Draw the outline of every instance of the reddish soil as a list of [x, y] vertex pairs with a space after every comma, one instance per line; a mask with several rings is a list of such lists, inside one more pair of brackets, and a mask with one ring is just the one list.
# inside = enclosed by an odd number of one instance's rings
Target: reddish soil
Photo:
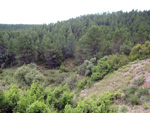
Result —
[[[140, 78], [138, 77], [144, 76], [146, 80], [144, 84], [143, 83], [142, 87], [150, 87], [150, 72], [149, 74], [148, 70], [143, 70], [145, 65], [148, 64], [150, 64], [150, 60], [148, 59], [140, 61], [137, 63], [132, 65], [131, 68], [132, 68], [135, 75], [133, 78], [133, 79], [130, 80], [130, 82], [129, 86], [132, 86], [135, 79]], [[129, 73], [128, 71], [127, 73]], [[134, 67], [135, 66], [137, 67]]]
[[41, 65], [37, 65], [44, 71], [48, 70], [43, 66]]
[[65, 66], [68, 67], [74, 67], [74, 66], [73, 62], [69, 61], [71, 62], [66, 62]]

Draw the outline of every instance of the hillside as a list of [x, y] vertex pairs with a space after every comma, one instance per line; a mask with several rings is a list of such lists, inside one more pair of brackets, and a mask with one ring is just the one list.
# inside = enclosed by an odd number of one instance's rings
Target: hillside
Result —
[[109, 55], [118, 53], [122, 53], [128, 56], [133, 46], [139, 43], [142, 44], [146, 41], [150, 40], [149, 33], [150, 35], [150, 11], [139, 11], [133, 10], [130, 12], [124, 12], [120, 11], [111, 13], [95, 14], [86, 15], [71, 19], [66, 21], [58, 22], [54, 24], [42, 25], [0, 25], [0, 64], [4, 63], [8, 66], [27, 64], [33, 62], [38, 63], [42, 63], [48, 67], [48, 68], [52, 68], [59, 67], [63, 61], [69, 58], [75, 57], [77, 62], [82, 63], [86, 60], [88, 60], [93, 57], [96, 57], [97, 59], [101, 58], [106, 55]]
[[114, 92], [119, 90], [123, 90], [125, 88], [129, 86], [132, 86], [133, 84], [134, 79], [137, 79], [138, 77], [145, 76], [146, 80], [144, 84], [143, 83], [142, 87], [150, 87], [150, 70], [149, 68], [150, 64], [150, 60], [148, 59], [144, 60], [143, 60], [132, 62], [124, 66], [118, 70], [105, 76], [104, 79], [98, 82], [94, 83], [92, 87], [90, 88], [89, 88], [82, 90], [81, 94], [79, 95], [86, 97], [90, 96], [94, 93], [99, 94], [107, 91]]
[[[145, 78], [145, 82], [140, 86], [138, 87], [149, 88], [150, 88], [150, 59], [145, 59], [147, 60], [143, 60], [132, 62], [124, 66], [118, 70], [108, 75], [102, 80], [93, 84], [90, 88], [85, 88], [85, 89], [81, 91], [80, 96], [86, 98], [94, 94], [98, 95], [105, 92], [109, 91], [110, 92], [117, 92], [119, 90], [123, 91], [125, 89], [134, 85], [133, 82], [140, 77], [144, 76]], [[119, 104], [120, 108], [125, 105], [127, 106], [128, 110], [129, 111], [125, 113], [149, 113], [150, 111], [150, 101], [146, 101], [146, 103], [143, 99], [143, 103], [145, 102], [147, 105], [147, 109], [145, 110], [143, 106], [143, 105], [130, 106], [129, 104], [126, 105], [123, 101], [122, 99], [118, 104]], [[122, 96], [124, 96], [124, 93], [122, 93]], [[119, 113], [121, 113], [120, 111]]]
[[120, 11], [111, 13], [96, 14], [86, 15], [65, 21], [54, 23], [56, 24], [40, 25], [0, 25], [0, 113], [119, 113], [145, 113], [150, 112], [150, 58], [150, 11], [137, 11], [133, 10], [130, 12], [124, 12]]
[[[85, 78], [83, 76], [76, 74], [74, 69], [77, 68], [73, 63], [73, 61], [74, 60], [70, 59], [66, 61], [65, 60], [64, 64], [68, 70], [68, 72], [64, 73], [61, 74], [58, 70], [52, 70], [46, 69], [42, 66], [41, 65], [39, 66], [43, 71], [47, 77], [51, 82], [51, 86], [56, 87], [58, 86], [55, 83], [59, 84], [68, 83], [69, 87], [72, 88], [75, 93], [74, 97], [75, 101], [79, 101], [81, 99], [83, 100], [87, 98], [87, 99], [91, 97], [94, 94], [98, 95], [108, 92], [114, 93], [120, 91], [121, 93], [121, 98], [117, 98], [119, 99], [113, 103], [113, 106], [118, 106], [118, 112], [121, 113], [122, 108], [127, 109], [125, 113], [146, 113], [150, 112], [150, 102], [149, 95], [145, 101], [145, 99], [144, 94], [142, 98], [141, 96], [141, 100], [140, 104], [136, 105], [131, 105], [133, 104], [128, 103], [124, 100], [124, 96], [125, 96], [124, 90], [133, 86], [135, 86], [134, 81], [143, 76], [145, 77], [144, 83], [143, 83], [137, 87], [140, 88], [149, 88], [150, 86], [150, 68], [149, 70], [150, 64], [150, 59], [140, 60], [136, 60], [138, 61], [131, 62], [115, 71], [105, 76], [102, 80], [92, 83], [89, 88], [88, 85], [86, 85], [81, 89], [79, 90], [80, 87], [76, 86], [73, 86], [73, 80], [72, 77], [74, 78], [75, 76], [76, 80], [74, 82], [76, 82], [76, 84], [80, 83], [80, 82], [85, 80]], [[12, 83], [14, 84], [19, 83], [20, 85], [21, 81], [17, 82], [17, 80], [15, 76], [14, 77], [16, 70], [17, 72], [17, 68], [9, 68], [4, 70], [3, 74], [5, 75], [1, 75], [0, 82], [0, 87], [5, 90], [8, 90], [10, 86], [8, 85]], [[52, 80], [52, 76], [53, 73], [55, 76]], [[69, 86], [70, 82], [70, 79], [72, 84], [70, 85]], [[22, 87], [21, 89], [26, 86], [19, 86]], [[46, 75], [49, 73], [51, 73], [50, 75]], [[70, 74], [74, 76], [68, 76], [70, 75]], [[146, 105], [146, 110], [145, 107], [145, 103]], [[64, 78], [61, 77], [63, 76]], [[10, 78], [11, 76], [11, 80]]]

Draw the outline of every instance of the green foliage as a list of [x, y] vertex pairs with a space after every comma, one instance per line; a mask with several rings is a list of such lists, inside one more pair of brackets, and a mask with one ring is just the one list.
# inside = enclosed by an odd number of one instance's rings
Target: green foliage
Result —
[[61, 65], [59, 69], [60, 74], [62, 72], [68, 72], [68, 71], [64, 65]]
[[127, 99], [127, 101], [126, 99], [127, 103], [131, 103], [133, 105], [140, 105], [141, 103], [141, 101], [137, 95], [135, 95], [131, 94]]
[[124, 90], [125, 94], [124, 98], [126, 101], [127, 97], [128, 99], [131, 94], [136, 94], [134, 93], [138, 90], [137, 86], [133, 86]]
[[71, 75], [70, 79], [68, 80], [67, 81], [67, 82], [69, 89], [74, 90], [72, 89], [76, 88], [77, 76], [75, 75]]
[[150, 56], [149, 52], [150, 54], [150, 41], [146, 41], [145, 44], [142, 45], [140, 44], [135, 45], [132, 49], [129, 56], [131, 60], [141, 59], [148, 58]]
[[150, 95], [146, 95], [146, 99], [144, 100], [149, 101], [150, 99]]
[[41, 68], [34, 63], [31, 63], [26, 66], [29, 67], [31, 69], [35, 69], [41, 72], [42, 72]]
[[141, 85], [145, 82], [145, 77], [143, 76], [140, 77], [134, 80], [134, 85], [140, 86]]
[[104, 38], [102, 37], [105, 37], [107, 30], [111, 29], [110, 28], [106, 26], [91, 26], [93, 27], [89, 28], [85, 34], [85, 35], [82, 36], [78, 43], [76, 51], [77, 51], [77, 55], [76, 55], [79, 61], [81, 61], [79, 60], [83, 61], [87, 59], [89, 59], [93, 57], [99, 58], [103, 56], [104, 53], [107, 53], [106, 49], [110, 47], [109, 46], [108, 41]]
[[16, 70], [15, 75], [18, 80], [19, 81], [20, 81], [28, 85], [31, 85], [33, 81], [44, 81], [45, 80], [45, 76], [39, 71], [35, 68], [31, 68], [30, 66], [32, 65], [26, 65], [28, 66], [25, 65], [17, 69], [17, 72]]
[[131, 103], [133, 105], [139, 105], [141, 101], [140, 100], [136, 94], [135, 96], [135, 94], [138, 89], [138, 87], [134, 86], [131, 87], [124, 90], [125, 94], [124, 98], [127, 103]]
[[77, 73], [82, 75], [89, 76], [90, 76], [92, 72], [91, 68], [92, 70], [92, 68], [96, 63], [96, 58], [92, 58], [89, 60], [85, 60], [83, 64], [79, 66], [78, 71], [77, 69]]
[[[35, 109], [33, 107], [35, 106], [36, 108], [36, 104], [33, 102], [39, 101], [39, 103], [43, 102], [44, 100], [44, 89], [43, 84], [41, 84], [38, 82], [35, 83], [34, 81], [32, 85], [31, 84], [30, 90], [24, 91], [24, 93], [25, 94], [21, 95], [21, 97], [17, 104], [15, 111], [18, 112], [26, 113], [27, 108], [29, 111], [30, 109], [33, 110]], [[42, 105], [41, 108], [43, 105], [42, 103]], [[41, 109], [43, 109], [42, 107]]]
[[92, 76], [91, 76], [93, 80], [97, 80], [101, 79], [111, 71], [111, 67], [108, 62], [108, 57], [106, 56], [97, 61], [97, 66], [94, 66], [92, 69]]
[[61, 84], [63, 83], [67, 75], [65, 73], [61, 73], [63, 74], [60, 74], [56, 76], [55, 77], [55, 83], [56, 85]]
[[85, 77], [85, 79], [77, 83], [76, 85], [78, 89], [82, 89], [86, 86], [91, 87], [92, 83], [91, 79], [89, 77]]
[[48, 105], [52, 106], [56, 109], [61, 110], [65, 108], [65, 105], [70, 104], [72, 103], [72, 99], [74, 95], [75, 94], [69, 91], [71, 90], [69, 90], [67, 85], [61, 86], [61, 84], [58, 88], [50, 92], [48, 92], [46, 101]]
[[128, 110], [127, 106], [122, 106], [120, 111], [124, 113], [126, 113]]
[[1, 70], [0, 68], [0, 74], [4, 73], [3, 72], [2, 68]]
[[120, 47], [120, 53], [127, 55], [129, 55], [131, 51], [133, 44], [132, 45], [131, 41], [127, 41], [123, 43]]
[[91, 76], [93, 80], [96, 80], [94, 81], [102, 79], [103, 77], [114, 70], [116, 70], [122, 66], [128, 63], [129, 61], [127, 56], [123, 55], [115, 54], [116, 55], [112, 55], [106, 56], [102, 58], [101, 58], [97, 61], [97, 65], [92, 68], [92, 76]]
[[124, 90], [125, 96], [124, 97], [124, 101], [125, 99], [126, 103], [131, 103], [133, 105], [137, 105], [141, 104], [141, 98], [140, 100], [141, 96], [145, 96], [149, 95], [149, 88], [138, 88], [137, 86], [133, 86], [131, 87], [130, 87]]
[[46, 104], [43, 104], [45, 103], [40, 101], [36, 101], [30, 105], [27, 110], [26, 113], [49, 113], [49, 110], [47, 109], [49, 109]]
[[72, 108], [71, 105], [66, 105], [64, 111], [66, 113], [90, 113], [88, 112], [92, 113], [90, 112], [97, 113], [106, 113], [104, 112], [108, 113], [106, 112], [112, 113], [110, 112], [113, 111], [113, 113], [117, 113], [118, 110], [116, 109], [111, 110], [113, 109], [111, 108], [112, 100], [115, 100], [119, 93], [118, 94], [116, 93], [117, 94], [110, 93], [106, 92], [108, 93], [104, 93], [100, 94], [97, 98], [95, 95], [91, 97], [79, 102], [77, 106], [78, 107]]
[[3, 89], [0, 88], [0, 113], [4, 112], [5, 108], [5, 104], [6, 106], [5, 102], [5, 98], [4, 95], [5, 97]]
[[[13, 65], [20, 64], [18, 65], [27, 64], [33, 62], [46, 64], [45, 65], [50, 68], [54, 68], [61, 65], [62, 61], [69, 58], [76, 56], [77, 60], [81, 63], [85, 60], [89, 60], [90, 58], [95, 57], [98, 59], [106, 55], [121, 53], [128, 55], [134, 45], [139, 43], [142, 44], [149, 39], [149, 11], [138, 11], [133, 10], [130, 12], [124, 12], [120, 11], [111, 13], [95, 14], [86, 15], [82, 16], [72, 19], [65, 21], [55, 23], [57, 24], [39, 25], [0, 25], [0, 64], [5, 63], [8, 65]], [[148, 53], [147, 49], [143, 48], [139, 51], [143, 54], [146, 51], [146, 55]], [[136, 55], [131, 55], [131, 58], [136, 58]]]
[[87, 82], [88, 81], [84, 80], [82, 81], [81, 81], [77, 83], [77, 87], [80, 89], [83, 89], [87, 83]]
[[76, 67], [77, 65], [78, 67], [79, 63], [78, 61], [74, 61], [73, 63]]
[[139, 51], [141, 48], [141, 44], [136, 44], [138, 45], [135, 45], [132, 49], [130, 53], [130, 59], [132, 60], [136, 60], [136, 59], [141, 57], [140, 53], [139, 55]]
[[3, 111], [8, 112], [13, 112], [15, 107], [16, 107], [21, 95], [20, 91], [17, 85], [12, 85], [10, 88], [10, 90], [4, 93], [4, 100], [5, 98], [4, 102], [5, 106], [5, 110]]
[[72, 107], [71, 105], [73, 105], [73, 97], [74, 93], [70, 92], [67, 85], [56, 87], [58, 88], [53, 89], [50, 87], [48, 87], [44, 88], [44, 84], [40, 84], [39, 82], [33, 82], [30, 89], [28, 90], [23, 90], [23, 92], [21, 93], [19, 88], [15, 85], [12, 86], [9, 91], [5, 92], [4, 93], [1, 89], [0, 92], [0, 100], [1, 104], [0, 108], [0, 112], [7, 112], [11, 113], [13, 112], [18, 113], [16, 112], [25, 113], [47, 113], [51, 112], [54, 113], [58, 112], [73, 113], [86, 113], [91, 112], [98, 113], [102, 112], [117, 113], [118, 109], [117, 108], [112, 106], [112, 102], [118, 98], [121, 94], [119, 92], [115, 93], [110, 93], [108, 92], [100, 94], [98, 97], [94, 95], [91, 97], [79, 102], [77, 105], [77, 106]]
[[146, 96], [149, 95], [149, 88], [140, 88], [138, 92], [137, 91], [137, 95], [140, 99], [141, 96], [146, 95]]

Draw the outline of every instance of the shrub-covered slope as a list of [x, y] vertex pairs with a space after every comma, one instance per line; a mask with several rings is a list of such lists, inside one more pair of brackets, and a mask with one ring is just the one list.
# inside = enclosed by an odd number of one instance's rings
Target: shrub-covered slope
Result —
[[[117, 92], [119, 89], [122, 93], [121, 100], [119, 100], [119, 109], [120, 109], [119, 113], [123, 113], [120, 111], [126, 109], [128, 110], [124, 113], [134, 113], [136, 112], [141, 113], [146, 112], [150, 112], [149, 108], [150, 108], [150, 95], [149, 91], [150, 85], [150, 59], [145, 59], [147, 60], [141, 60], [132, 62], [124, 66], [118, 70], [105, 76], [104, 79], [101, 80], [95, 83], [89, 88], [85, 87], [85, 89], [81, 91], [80, 96], [86, 98], [94, 94], [98, 95], [107, 91], [112, 92]], [[132, 87], [136, 87], [134, 89], [136, 88], [135, 92], [131, 91]], [[136, 97], [137, 95], [137, 99]], [[130, 99], [131, 97], [131, 101]], [[134, 99], [135, 97], [135, 101]], [[129, 93], [130, 92], [132, 93]], [[132, 96], [133, 95], [135, 96]]]

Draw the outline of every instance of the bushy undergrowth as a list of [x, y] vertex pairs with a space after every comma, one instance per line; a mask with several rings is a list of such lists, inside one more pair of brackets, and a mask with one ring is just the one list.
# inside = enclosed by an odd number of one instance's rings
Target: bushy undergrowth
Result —
[[[94, 95], [93, 97], [85, 99], [86, 100], [80, 101], [76, 104], [72, 103], [74, 102], [73, 99], [74, 93], [70, 91], [67, 85], [62, 86], [62, 85], [54, 89], [50, 87], [44, 87], [44, 84], [40, 84], [39, 82], [33, 82], [33, 83], [30, 88], [31, 89], [24, 90], [20, 90], [17, 85], [12, 85], [8, 91], [6, 91], [0, 90], [0, 113], [58, 113], [56, 112], [65, 113], [92, 113], [90, 112], [99, 113], [103, 112], [102, 113], [106, 112], [113, 113], [117, 113], [117, 111], [118, 109], [111, 107], [112, 104], [114, 100], [116, 100], [120, 95], [120, 93], [119, 92], [115, 93], [109, 93], [109, 92], [101, 94], [98, 97]], [[77, 106], [72, 106], [72, 105], [76, 105]]]
[[[92, 62], [90, 58], [90, 61], [86, 60], [84, 62], [78, 69], [77, 73], [79, 73], [79, 74], [88, 76], [91, 75], [91, 77], [94, 81], [102, 79], [103, 77], [109, 73], [114, 71], [115, 70], [116, 70], [125, 65], [130, 61], [133, 61], [139, 59], [149, 58], [150, 54], [150, 41], [146, 41], [145, 44], [142, 45], [140, 44], [135, 45], [132, 49], [130, 53], [130, 55], [128, 51], [129, 57], [128, 59], [128, 56], [120, 54], [111, 55], [107, 56], [105, 56], [102, 58], [101, 58], [97, 61], [97, 65], [96, 66], [93, 64], [96, 64]], [[95, 59], [91, 59], [95, 62], [97, 60]], [[142, 82], [142, 80], [140, 81], [135, 81], [138, 82]], [[140, 83], [139, 84], [140, 86]]]
[[28, 109], [27, 107], [26, 113], [49, 113], [50, 110], [49, 109], [47, 105], [43, 102], [39, 101], [36, 101], [30, 105]]
[[40, 84], [39, 82], [34, 83], [34, 81], [30, 89], [21, 91], [16, 85], [12, 85], [9, 90], [5, 92], [2, 90], [0, 90], [0, 113], [38, 113], [55, 113], [64, 109], [67, 104], [72, 104], [72, 101], [74, 93], [70, 92], [67, 85], [56, 87], [58, 88], [53, 89], [50, 87], [44, 87], [44, 84]]
[[150, 54], [150, 41], [146, 41], [145, 44], [142, 45], [140, 44], [135, 45], [132, 49], [129, 56], [132, 61], [138, 59], [140, 59], [149, 58]]
[[92, 76], [91, 76], [93, 80], [99, 80], [101, 79], [106, 75], [111, 72], [113, 72], [113, 71], [118, 69], [122, 66], [128, 63], [129, 61], [128, 57], [126, 55], [122, 55], [116, 54], [114, 55], [112, 55], [106, 56], [102, 58], [101, 58], [97, 61], [97, 65], [93, 67], [92, 68]]
[[143, 76], [139, 77], [139, 78], [134, 80], [134, 85], [140, 86], [141, 85], [145, 82], [145, 78], [146, 77]]
[[124, 99], [126, 103], [130, 103], [132, 105], [138, 105], [142, 103], [141, 96], [144, 96], [146, 98], [149, 94], [149, 88], [140, 88], [136, 86], [131, 86], [133, 87], [130, 87], [124, 90], [125, 95], [124, 98]]
[[77, 73], [82, 75], [89, 76], [92, 74], [92, 69], [91, 71], [92, 67], [96, 64], [96, 58], [92, 58], [89, 60], [85, 60], [83, 64], [78, 68]]
[[86, 77], [85, 79], [77, 83], [76, 85], [78, 89], [82, 89], [86, 86], [91, 87], [92, 82], [89, 77]]
[[59, 69], [60, 74], [62, 72], [68, 72], [68, 68], [67, 70], [66, 67], [63, 65], [61, 65]]
[[23, 65], [22, 67], [18, 68], [16, 72], [15, 71], [15, 75], [18, 81], [24, 83], [28, 85], [31, 85], [33, 81], [44, 81], [45, 80], [45, 76], [41, 73], [40, 69], [37, 68], [37, 65], [36, 67], [34, 63], [34, 65], [30, 64], [29, 65], [25, 66], [27, 65]]
[[29, 67], [31, 69], [35, 69], [41, 72], [42, 72], [42, 69], [34, 63], [31, 63], [26, 66]]
[[117, 113], [118, 111], [119, 110], [115, 108], [111, 109], [112, 101], [117, 99], [117, 97], [121, 94], [119, 93], [107, 93], [109, 92], [101, 94], [97, 97], [95, 95], [91, 97], [79, 102], [76, 107], [73, 107], [70, 105], [69, 104], [65, 106], [64, 112], [67, 113]]
[[4, 73], [3, 72], [2, 68], [1, 70], [0, 68], [0, 74]]
[[128, 110], [127, 106], [122, 106], [120, 111], [123, 113], [126, 113]]

